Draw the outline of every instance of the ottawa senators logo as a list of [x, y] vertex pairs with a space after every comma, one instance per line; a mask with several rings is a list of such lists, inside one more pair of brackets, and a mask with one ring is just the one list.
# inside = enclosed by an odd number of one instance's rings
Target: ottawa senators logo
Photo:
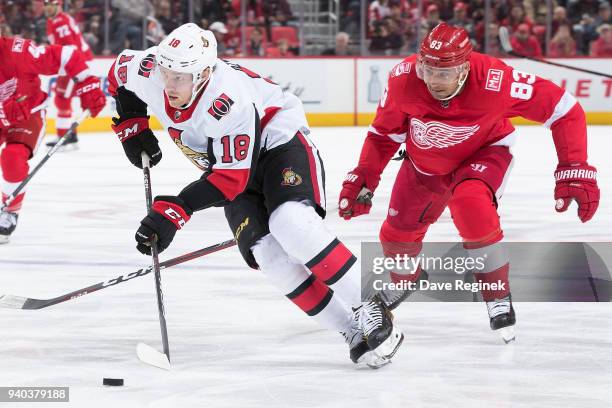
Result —
[[297, 186], [301, 184], [302, 182], [302, 177], [297, 173], [290, 167], [289, 168], [285, 168], [282, 172], [283, 180], [281, 183], [282, 186]]
[[146, 57], [141, 60], [138, 72], [138, 74], [144, 77], [149, 78], [151, 72], [155, 67], [156, 63], [155, 56], [154, 54], [148, 54]]
[[212, 115], [215, 119], [219, 120], [230, 112], [231, 106], [235, 103], [232, 99], [224, 93], [223, 93], [213, 101], [211, 106], [208, 110], [208, 113]]
[[197, 167], [202, 171], [206, 171], [210, 167], [210, 163], [207, 153], [198, 152], [183, 144], [181, 137], [182, 130], [175, 129], [169, 126], [168, 131], [173, 141], [185, 156]]

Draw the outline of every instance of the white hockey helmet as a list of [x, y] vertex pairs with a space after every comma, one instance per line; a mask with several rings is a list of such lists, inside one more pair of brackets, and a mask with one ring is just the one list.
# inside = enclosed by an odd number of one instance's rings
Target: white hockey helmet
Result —
[[192, 103], [195, 97], [205, 84], [202, 74], [206, 68], [210, 68], [212, 76], [212, 70], [217, 60], [217, 42], [214, 35], [211, 31], [205, 30], [193, 23], [187, 23], [173, 30], [157, 47], [156, 61], [159, 66], [175, 72], [186, 73], [192, 74], [193, 83], [194, 85], [193, 96], [188, 105]]

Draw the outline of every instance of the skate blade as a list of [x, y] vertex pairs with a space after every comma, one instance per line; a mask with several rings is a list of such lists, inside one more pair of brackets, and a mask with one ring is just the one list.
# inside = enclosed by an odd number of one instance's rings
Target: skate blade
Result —
[[9, 236], [7, 235], [0, 235], [0, 245], [9, 243]]
[[371, 351], [368, 351], [361, 356], [355, 363], [357, 369], [377, 369], [381, 367], [390, 363], [391, 361], [390, 359], [382, 357], [382, 358], [378, 356]]
[[498, 330], [497, 331], [500, 336], [504, 342], [506, 344], [513, 343], [516, 339], [514, 325], [502, 328]]
[[390, 360], [394, 355], [399, 348], [403, 341], [404, 336], [400, 329], [394, 326], [392, 332], [388, 338], [375, 349], [371, 351], [377, 358]]

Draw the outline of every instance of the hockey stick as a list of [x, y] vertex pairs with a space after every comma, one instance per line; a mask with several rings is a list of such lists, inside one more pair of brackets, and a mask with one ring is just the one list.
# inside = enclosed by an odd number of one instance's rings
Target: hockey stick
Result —
[[[127, 274], [122, 275], [112, 279], [94, 284], [89, 286], [54, 298], [46, 299], [41, 299], [29, 298], [12, 295], [0, 295], [0, 308], [6, 308], [32, 310], [37, 310], [82, 297], [82, 296], [149, 274], [154, 268], [150, 266]], [[159, 264], [160, 270], [175, 266], [183, 263], [236, 245], [236, 241], [232, 239], [220, 243], [197, 250], [171, 259], [163, 262]]]
[[529, 60], [577, 71], [608, 78], [612, 78], [612, 75], [569, 65], [559, 63], [543, 59], [528, 56], [518, 53], [514, 51], [509, 38], [509, 33], [507, 27], [500, 27], [498, 33], [501, 46], [506, 53], [513, 56]]
[[[140, 342], [137, 346], [137, 354], [139, 359], [144, 362], [160, 368], [170, 370], [170, 365], [169, 344], [161, 284], [161, 277], [157, 244], [158, 237], [153, 236], [151, 244], [152, 266], [154, 274], [159, 318], [164, 355], [162, 355], [153, 348]], [[145, 193], [147, 211], [150, 211], [153, 204], [150, 169], [150, 160], [148, 154], [142, 151], [142, 159]]]
[[61, 147], [68, 138], [86, 118], [90, 116], [90, 110], [85, 110], [77, 120], [71, 126], [67, 133], [60, 139], [56, 145], [47, 152], [45, 156], [28, 175], [7, 198], [0, 209], [0, 211], [4, 210], [26, 186], [33, 177], [59, 148]]

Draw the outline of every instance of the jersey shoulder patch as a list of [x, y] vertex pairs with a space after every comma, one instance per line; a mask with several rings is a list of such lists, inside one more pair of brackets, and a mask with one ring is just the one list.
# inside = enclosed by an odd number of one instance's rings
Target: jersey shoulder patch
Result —
[[231, 109], [234, 104], [234, 100], [232, 100], [226, 93], [223, 93], [213, 100], [209, 109], [208, 108], [208, 113], [212, 116], [219, 121], [225, 116], [229, 114]]
[[156, 63], [155, 53], [148, 53], [145, 57], [141, 59], [139, 64], [138, 75], [142, 76], [149, 79], [151, 72], [155, 69]]
[[11, 51], [15, 53], [19, 53], [23, 52], [25, 43], [26, 43], [24, 39], [20, 38], [15, 38], [13, 42], [12, 48]]

